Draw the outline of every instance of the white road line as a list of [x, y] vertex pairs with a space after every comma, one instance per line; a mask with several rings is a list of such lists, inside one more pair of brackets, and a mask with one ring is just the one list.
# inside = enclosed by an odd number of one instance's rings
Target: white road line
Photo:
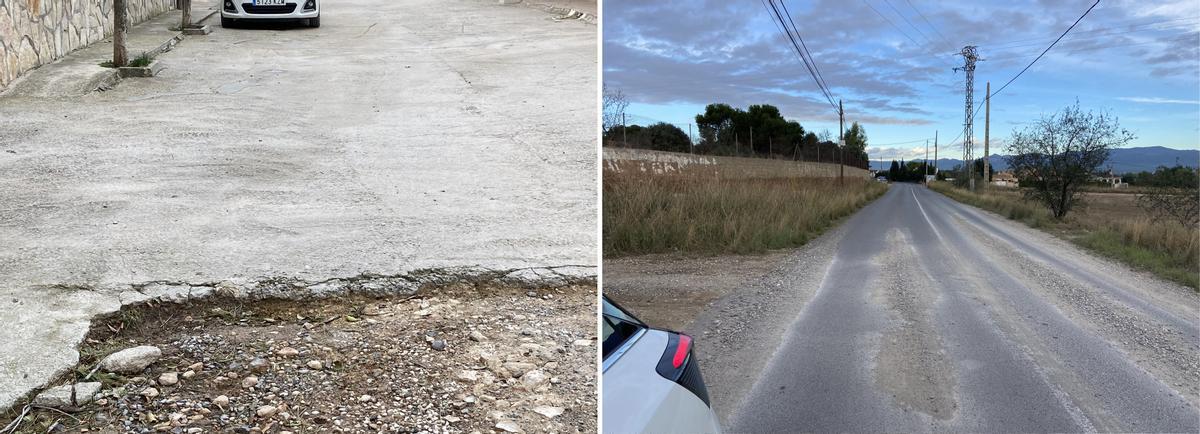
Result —
[[921, 212], [929, 225], [933, 230], [939, 241], [939, 242], [944, 241], [939, 231], [923, 208], [919, 200], [915, 194], [915, 190], [910, 189], [910, 193], [911, 193]]

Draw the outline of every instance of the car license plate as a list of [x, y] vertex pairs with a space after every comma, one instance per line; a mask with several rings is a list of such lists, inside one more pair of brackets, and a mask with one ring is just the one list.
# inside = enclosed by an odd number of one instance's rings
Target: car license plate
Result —
[[254, 4], [257, 6], [284, 6], [284, 0], [254, 0]]

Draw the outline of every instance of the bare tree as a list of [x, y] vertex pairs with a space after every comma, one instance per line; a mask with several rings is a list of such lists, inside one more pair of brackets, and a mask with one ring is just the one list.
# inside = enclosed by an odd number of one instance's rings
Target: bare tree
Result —
[[607, 133], [612, 128], [621, 124], [623, 116], [629, 104], [629, 102], [625, 95], [619, 90], [610, 90], [604, 85], [603, 92], [603, 132]]
[[1134, 139], [1134, 135], [1119, 126], [1117, 118], [1109, 113], [1082, 112], [1077, 102], [1062, 111], [1038, 120], [1022, 131], [1014, 131], [1011, 141], [1007, 147], [1009, 165], [1020, 177], [1030, 181], [1022, 182], [1024, 197], [1046, 205], [1057, 219], [1061, 219], [1078, 204], [1081, 197], [1081, 188], [1090, 180], [1097, 168], [1107, 160], [1110, 149], [1121, 147]]
[[1165, 220], [1174, 220], [1186, 227], [1194, 227], [1200, 223], [1200, 193], [1194, 188], [1160, 187], [1149, 193], [1138, 195], [1136, 205], [1150, 214], [1154, 222], [1159, 222]]

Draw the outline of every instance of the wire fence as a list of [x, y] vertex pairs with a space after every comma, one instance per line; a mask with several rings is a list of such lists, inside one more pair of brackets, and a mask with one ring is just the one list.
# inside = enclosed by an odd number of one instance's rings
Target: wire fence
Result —
[[823, 137], [814, 139], [810, 136], [795, 136], [779, 134], [765, 134], [761, 131], [755, 132], [753, 128], [727, 128], [720, 131], [702, 131], [695, 123], [672, 123], [641, 115], [626, 113], [622, 124], [611, 127], [604, 135], [604, 146], [645, 149], [698, 154], [812, 162], [839, 163], [854, 167], [868, 169], [869, 159], [864, 155], [851, 155], [840, 148], [834, 141], [836, 137], [827, 132], [822, 133]]

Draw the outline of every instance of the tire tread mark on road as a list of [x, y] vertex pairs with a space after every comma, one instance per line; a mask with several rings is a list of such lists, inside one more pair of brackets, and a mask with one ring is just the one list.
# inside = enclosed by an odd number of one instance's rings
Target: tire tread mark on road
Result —
[[951, 233], [960, 253], [952, 259], [965, 261], [977, 271], [972, 275], [989, 278], [976, 287], [987, 290], [979, 293], [987, 302], [990, 314], [1010, 342], [1020, 347], [1057, 394], [1073, 403], [1068, 409], [1080, 412], [1102, 431], [1196, 431], [1198, 419], [1194, 410], [1180, 408], [1189, 404], [1172, 398], [1146, 399], [1170, 388], [1139, 367], [1128, 354], [1115, 348], [1106, 339], [1062, 311], [1074, 307], [1069, 303], [1056, 303], [1035, 290], [1052, 281], [1064, 282], [1077, 287], [1083, 286], [1057, 273], [1038, 275], [1033, 268], [1011, 262], [1032, 261], [1027, 255], [978, 227], [977, 222], [955, 211], [962, 205], [947, 201], [935, 201], [936, 208], [951, 208], [938, 214], [942, 227], [962, 229]]
[[931, 320], [932, 311], [928, 308], [934, 305], [938, 296], [936, 286], [926, 273], [917, 265], [919, 255], [906, 233], [895, 227], [887, 234], [887, 248], [881, 259], [881, 272], [874, 284], [876, 303], [887, 307], [892, 324], [884, 331], [873, 371], [877, 386], [886, 391], [901, 406], [943, 421], [953, 418], [958, 408], [956, 393], [957, 376], [947, 356], [942, 339]]
[[[1200, 336], [1200, 323], [1183, 319], [1175, 313], [1154, 305], [1138, 295], [1138, 291], [1121, 285], [1111, 278], [1104, 280], [1090, 274], [1078, 272], [1078, 268], [1063, 259], [1012, 235], [1007, 233], [985, 219], [983, 214], [974, 209], [955, 203], [950, 208], [955, 214], [960, 216], [964, 222], [977, 226], [988, 232], [989, 236], [996, 238], [1009, 244], [1033, 259], [1044, 263], [1048, 266], [1086, 283], [1091, 287], [1101, 289], [1112, 297], [1131, 307], [1160, 317], [1180, 329], [1187, 330], [1195, 336]], [[939, 197], [948, 202], [949, 198]]]
[[[973, 430], [995, 431], [1050, 430], [1096, 432], [1092, 422], [1069, 396], [1055, 384], [1026, 347], [1015, 341], [1013, 329], [997, 309], [1002, 301], [994, 295], [994, 285], [975, 264], [967, 260], [974, 250], [962, 248], [964, 237], [953, 229], [957, 227], [945, 221], [935, 222], [925, 210], [915, 192], [916, 187], [910, 187], [913, 198], [922, 212], [922, 224], [909, 229], [915, 232], [925, 229], [941, 235], [935, 245], [927, 247], [920, 263], [923, 270], [935, 281], [961, 283], [959, 288], [943, 287], [944, 298], [939, 308], [944, 334], [958, 347], [957, 361], [964, 376], [974, 370], [961, 368], [966, 361], [982, 362], [986, 368], [984, 372], [975, 372], [976, 378], [964, 378], [962, 414], [986, 414], [984, 422], [990, 424]], [[1051, 397], [1069, 417], [1074, 427], [1055, 427], [1046, 425], [1059, 419], [1052, 413], [1046, 414], [1029, 407], [1039, 393], [1043, 399]], [[1029, 402], [1007, 402], [997, 399], [997, 394], [1014, 392], [1026, 398]], [[980, 386], [1015, 385], [1015, 380], [1026, 381], [1015, 389], [1001, 390]], [[1027, 420], [1010, 420], [1013, 412]], [[1010, 373], [1007, 377], [997, 374], [998, 370]], [[1030, 370], [1036, 374], [1032, 379], [1026, 376]], [[1019, 423], [1033, 423], [1017, 428]], [[938, 230], [939, 222], [946, 231]], [[1042, 412], [1050, 411], [1043, 406]]]

